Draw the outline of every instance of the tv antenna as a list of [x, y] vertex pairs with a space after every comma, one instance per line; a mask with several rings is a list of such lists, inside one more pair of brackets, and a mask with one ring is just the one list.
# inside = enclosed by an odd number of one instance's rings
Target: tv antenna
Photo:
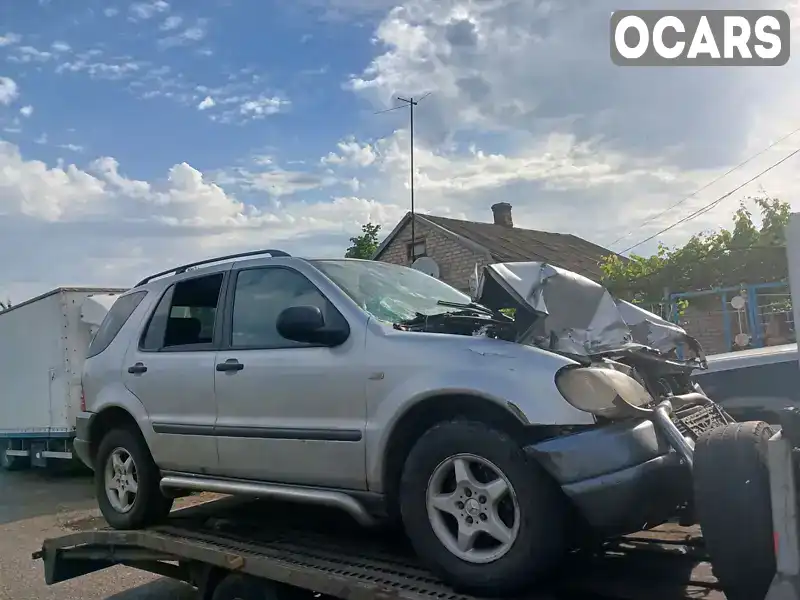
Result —
[[415, 189], [414, 150], [414, 108], [423, 100], [429, 96], [431, 91], [416, 99], [413, 97], [406, 98], [398, 96], [397, 98], [402, 104], [388, 109], [376, 112], [375, 114], [380, 114], [397, 110], [408, 107], [409, 108], [410, 130], [410, 191], [411, 213], [411, 230], [412, 234], [411, 249], [411, 258], [412, 262], [416, 259], [415, 250], [416, 245], [415, 230], [415, 200], [414, 193]]

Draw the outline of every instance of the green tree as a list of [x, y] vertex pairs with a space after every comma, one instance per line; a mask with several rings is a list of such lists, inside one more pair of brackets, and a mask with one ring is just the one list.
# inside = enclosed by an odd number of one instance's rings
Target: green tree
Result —
[[362, 234], [358, 236], [352, 237], [350, 239], [352, 245], [348, 248], [345, 254], [345, 258], [370, 259], [379, 246], [378, 237], [381, 226], [370, 222], [361, 226]]
[[761, 214], [760, 227], [754, 224], [751, 213], [743, 202], [733, 216], [733, 228], [695, 235], [682, 247], [670, 248], [660, 243], [656, 253], [648, 257], [632, 254], [625, 260], [616, 255], [607, 256], [601, 264], [604, 275], [602, 283], [616, 296], [638, 303], [653, 304], [662, 301], [665, 289], [675, 292], [695, 291], [713, 288], [785, 280], [788, 276], [784, 230], [791, 212], [789, 203], [775, 198], [758, 197], [752, 199]]

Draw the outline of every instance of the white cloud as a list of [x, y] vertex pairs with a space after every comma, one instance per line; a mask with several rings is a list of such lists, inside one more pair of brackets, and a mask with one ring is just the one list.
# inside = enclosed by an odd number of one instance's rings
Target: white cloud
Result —
[[33, 106], [29, 105], [27, 105], [22, 107], [19, 111], [21, 115], [25, 117], [29, 117], [33, 114], [34, 110]]
[[177, 28], [181, 25], [183, 21], [182, 17], [175, 15], [171, 15], [164, 20], [160, 28], [165, 31], [169, 31]]
[[360, 167], [365, 167], [374, 163], [376, 159], [376, 155], [373, 147], [369, 144], [361, 144], [356, 141], [353, 136], [337, 144], [339, 154], [332, 152], [321, 159], [323, 163], [335, 165], [352, 165]]
[[14, 48], [12, 52], [7, 58], [8, 61], [16, 63], [25, 64], [36, 62], [42, 63], [51, 60], [54, 56], [53, 52], [43, 51], [31, 46], [27, 45], [25, 46], [18, 46]]
[[206, 96], [197, 106], [198, 109], [202, 111], [213, 107], [217, 104], [210, 96]]
[[158, 44], [163, 49], [190, 45], [202, 41], [205, 37], [207, 33], [207, 19], [198, 19], [194, 25], [185, 29], [179, 33], [159, 40]]
[[0, 163], [3, 167], [0, 171], [0, 212], [7, 218], [14, 216], [22, 216], [49, 221], [56, 221], [65, 215], [67, 211], [81, 212], [103, 194], [103, 183], [72, 165], [65, 169], [51, 168], [39, 161], [24, 161], [16, 147], [6, 142], [0, 142]]
[[118, 9], [113, 7], [111, 7], [103, 9], [103, 14], [107, 17], [113, 17], [119, 14], [119, 10]]
[[340, 183], [340, 179], [328, 173], [319, 173], [311, 171], [291, 170], [284, 169], [277, 164], [273, 157], [266, 155], [252, 157], [252, 163], [257, 168], [243, 167], [237, 167], [220, 171], [215, 178], [220, 184], [234, 185], [244, 190], [266, 193], [275, 198], [279, 198], [296, 194], [330, 187]]
[[[23, 253], [20, 259], [0, 265], [0, 292], [18, 301], [58, 284], [129, 285], [148, 273], [205, 256], [269, 245], [283, 247], [290, 252], [308, 256], [340, 256], [350, 236], [367, 220], [388, 224], [401, 217], [405, 208], [349, 195], [298, 202], [281, 195], [281, 201], [245, 201], [213, 182], [192, 166], [180, 162], [167, 171], [165, 178], [146, 181], [128, 176], [114, 158], [106, 157], [95, 160], [84, 169], [72, 164], [51, 165], [23, 157], [17, 147], [5, 141], [0, 143], [0, 250], [6, 256], [32, 238], [42, 240], [40, 251]], [[60, 249], [58, 274], [52, 270], [51, 255], [44, 242]], [[300, 189], [299, 175], [277, 169], [285, 181], [294, 179], [295, 187]]]
[[[524, 0], [464, 2], [457, 0], [407, 0], [386, 14], [375, 30], [376, 54], [363, 71], [350, 79], [348, 87], [379, 110], [396, 105], [396, 96], [429, 96], [415, 109], [418, 205], [438, 204], [469, 217], [486, 219], [487, 207], [500, 196], [514, 205], [515, 222], [529, 227], [576, 233], [599, 243], [610, 242], [646, 217], [662, 210], [796, 126], [792, 107], [800, 97], [799, 65], [789, 62], [779, 80], [763, 69], [619, 69], [608, 58], [608, 15], [617, 8], [611, 0], [602, 0], [583, 6]], [[383, 175], [378, 182], [392, 200], [399, 199], [408, 183], [407, 110], [380, 116], [399, 131], [392, 138], [397, 145], [396, 160], [381, 143], [370, 144], [378, 156], [372, 167]], [[773, 152], [633, 234], [634, 241], [654, 232], [736, 186], [781, 156]], [[673, 243], [702, 228], [726, 224], [739, 199], [757, 191], [755, 183], [718, 209], [671, 231], [662, 238]], [[368, 146], [363, 142], [327, 155], [322, 161], [337, 169], [357, 167], [357, 151]], [[760, 179], [768, 189], [791, 189], [788, 167]], [[782, 8], [762, 0], [747, 0], [746, 8]], [[369, 174], [361, 177], [363, 193], [375, 192]], [[671, 8], [694, 8], [687, 0], [677, 0]], [[645, 0], [635, 0], [628, 8], [649, 8]], [[729, 8], [720, 0], [713, 0], [707, 8]], [[800, 5], [785, 2], [785, 9], [798, 13]]]
[[353, 17], [368, 17], [376, 15], [380, 15], [398, 4], [398, 0], [301, 0], [300, 5], [304, 4], [310, 7], [318, 9], [322, 12], [323, 18], [334, 21], [350, 20]]
[[[219, 110], [208, 115], [211, 120], [226, 124], [241, 124], [285, 111], [292, 105], [289, 100], [278, 96], [264, 85], [267, 75], [253, 68], [243, 69], [224, 75], [219, 85], [207, 85], [191, 79], [186, 73], [172, 68], [167, 64], [158, 65], [126, 54], [116, 53], [101, 45], [86, 49], [73, 49], [66, 42], [56, 41], [45, 51], [32, 46], [16, 46], [10, 50], [6, 60], [22, 64], [49, 63], [56, 75], [72, 74], [86, 76], [94, 80], [127, 81], [126, 89], [140, 99], [164, 98], [188, 107], [206, 109], [211, 107], [205, 99], [209, 97]], [[195, 25], [159, 42], [163, 47], [193, 43], [201, 38], [207, 21], [199, 18]]]
[[257, 119], [280, 112], [283, 108], [289, 106], [289, 101], [276, 97], [262, 97], [264, 96], [243, 102], [239, 107], [239, 112], [244, 116]]
[[0, 76], [0, 104], [4, 105], [8, 105], [16, 99], [19, 94], [18, 87], [15, 81], [8, 77]]
[[155, 0], [151, 2], [138, 2], [130, 5], [129, 10], [130, 18], [133, 20], [147, 20], [152, 18], [158, 14], [166, 12], [170, 9], [170, 5], [166, 2], [162, 0]]
[[100, 54], [89, 51], [75, 56], [74, 59], [66, 61], [58, 65], [55, 70], [56, 73], [84, 73], [93, 79], [121, 80], [141, 72], [143, 65], [135, 60], [122, 57], [116, 62], [111, 62], [98, 58]]
[[0, 47], [8, 46], [16, 44], [20, 42], [22, 38], [19, 34], [9, 32], [0, 36]]

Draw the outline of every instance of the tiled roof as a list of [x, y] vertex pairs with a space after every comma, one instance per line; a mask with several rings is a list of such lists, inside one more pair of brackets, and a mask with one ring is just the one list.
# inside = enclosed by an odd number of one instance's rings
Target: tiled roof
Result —
[[602, 258], [613, 252], [571, 234], [561, 234], [486, 223], [454, 219], [429, 215], [419, 215], [427, 220], [486, 248], [497, 262], [530, 261], [546, 262], [578, 273], [594, 280], [598, 280], [603, 276], [599, 264]]

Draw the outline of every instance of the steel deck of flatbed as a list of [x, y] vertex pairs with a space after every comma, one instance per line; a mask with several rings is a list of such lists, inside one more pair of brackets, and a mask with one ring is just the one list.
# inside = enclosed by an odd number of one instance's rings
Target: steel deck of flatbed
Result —
[[[140, 531], [95, 530], [78, 532], [44, 542], [42, 551], [33, 556], [44, 560], [46, 580], [52, 584], [117, 564], [125, 564], [179, 579], [190, 580], [188, 566], [201, 565], [239, 572], [347, 600], [399, 599], [406, 600], [467, 600], [471, 598], [447, 588], [419, 564], [402, 535], [364, 530], [340, 513], [269, 502], [256, 502], [227, 498], [174, 512], [166, 525]], [[669, 525], [616, 541], [595, 553], [579, 553], [569, 558], [553, 582], [528, 596], [528, 600], [596, 599], [601, 600], [678, 600], [692, 598], [725, 599], [704, 555], [701, 539], [695, 530]]]

